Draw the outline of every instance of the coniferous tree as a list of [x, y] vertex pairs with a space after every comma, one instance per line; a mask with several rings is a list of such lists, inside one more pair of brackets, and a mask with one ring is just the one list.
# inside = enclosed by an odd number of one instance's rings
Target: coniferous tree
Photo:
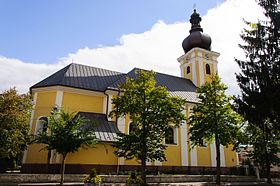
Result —
[[121, 95], [113, 99], [114, 108], [110, 115], [118, 117], [128, 115], [129, 115], [131, 122], [130, 126], [134, 127], [128, 134], [118, 133], [118, 142], [113, 145], [117, 148], [116, 155], [130, 159], [134, 158], [141, 162], [141, 166], [142, 170], [141, 175], [145, 186], [146, 182], [146, 163], [147, 161], [151, 162], [156, 160], [161, 161], [166, 160], [164, 152], [166, 145], [163, 144], [163, 140], [170, 126], [177, 127], [179, 126], [181, 121], [185, 119], [185, 117], [181, 112], [183, 109], [184, 102], [182, 99], [175, 97], [170, 97], [165, 87], [160, 86], [156, 86], [156, 82], [154, 79], [155, 73], [153, 72], [137, 71], [137, 79], [128, 78], [125, 83], [120, 85]]
[[276, 155], [279, 151], [280, 112], [280, 50], [279, 46], [280, 28], [280, 21], [279, 0], [257, 0], [258, 4], [263, 8], [265, 16], [267, 17], [267, 21], [258, 21], [258, 23], [245, 22], [249, 28], [244, 30], [241, 35], [241, 37], [246, 44], [239, 45], [244, 51], [246, 56], [246, 60], [236, 60], [242, 72], [236, 75], [239, 86], [241, 90], [241, 96], [237, 98], [238, 108], [239, 112], [243, 115], [248, 122], [247, 130], [246, 133], [253, 136], [248, 143], [254, 146], [251, 156], [259, 166], [266, 169], [268, 181], [271, 184], [270, 171], [271, 164], [277, 164], [279, 160]]

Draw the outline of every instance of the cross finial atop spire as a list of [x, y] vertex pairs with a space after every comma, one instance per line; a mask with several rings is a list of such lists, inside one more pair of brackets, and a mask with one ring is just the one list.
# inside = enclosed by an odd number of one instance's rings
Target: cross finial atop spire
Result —
[[196, 7], [196, 3], [193, 4], [193, 8], [195, 11]]

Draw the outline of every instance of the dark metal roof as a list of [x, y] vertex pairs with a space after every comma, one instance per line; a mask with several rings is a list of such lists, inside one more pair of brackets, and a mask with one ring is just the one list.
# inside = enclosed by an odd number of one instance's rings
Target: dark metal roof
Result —
[[104, 114], [95, 113], [85, 112], [78, 112], [77, 115], [78, 115], [86, 120], [86, 122], [87, 122], [94, 125], [93, 129], [96, 137], [99, 141], [108, 142], [114, 142], [116, 141], [117, 133], [121, 132], [117, 129], [116, 123], [108, 121], [107, 118], [108, 117]]
[[[53, 86], [59, 85], [64, 86], [83, 89], [97, 91], [104, 91], [107, 89], [117, 89], [119, 84], [124, 83], [127, 77], [136, 78], [136, 71], [141, 69], [135, 68], [126, 74], [122, 73], [99, 68], [78, 64], [73, 63], [55, 73], [38, 83], [32, 86], [31, 89], [34, 88]], [[187, 101], [196, 103], [199, 102], [196, 92], [196, 87], [190, 80], [183, 78], [165, 74], [156, 72], [155, 78], [157, 82], [157, 86], [162, 86], [166, 87], [169, 92], [171, 96], [177, 96], [182, 98]]]
[[117, 72], [89, 66], [78, 64], [73, 63], [55, 73], [38, 83], [32, 86], [31, 89], [34, 88], [53, 86], [59, 85], [90, 90], [100, 91], [104, 91], [108, 86], [123, 76], [124, 74]]
[[[199, 102], [198, 97], [197, 99], [196, 87], [190, 80], [183, 78], [175, 76], [165, 74], [156, 72], [155, 77], [157, 87], [158, 86], [164, 86], [170, 94], [172, 96], [176, 96], [186, 100], [190, 102], [194, 102], [195, 103]], [[132, 78], [137, 78], [136, 72], [139, 70], [143, 70], [141, 69], [135, 68], [132, 70], [126, 75], [122, 77], [118, 80], [109, 86], [108, 88], [114, 89], [118, 88], [119, 83], [124, 83], [127, 77]]]

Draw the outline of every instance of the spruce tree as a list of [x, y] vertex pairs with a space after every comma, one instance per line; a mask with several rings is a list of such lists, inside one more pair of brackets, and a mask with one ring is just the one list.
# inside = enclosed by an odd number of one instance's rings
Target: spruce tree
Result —
[[279, 160], [276, 155], [279, 151], [280, 112], [280, 48], [279, 50], [280, 23], [279, 0], [257, 0], [258, 4], [263, 8], [266, 21], [259, 20], [257, 23], [245, 22], [249, 28], [243, 30], [241, 37], [245, 43], [239, 45], [244, 51], [247, 60], [236, 60], [242, 72], [236, 75], [239, 86], [241, 90], [241, 96], [237, 97], [238, 109], [243, 115], [248, 122], [247, 130], [246, 132], [255, 138], [248, 138], [250, 139], [248, 143], [253, 145], [254, 149], [251, 155], [257, 164], [266, 170], [268, 181], [271, 184], [270, 171], [271, 164], [277, 164]]

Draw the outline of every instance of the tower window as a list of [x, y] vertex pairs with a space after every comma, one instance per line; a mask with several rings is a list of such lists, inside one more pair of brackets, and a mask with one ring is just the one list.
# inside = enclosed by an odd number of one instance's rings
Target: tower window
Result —
[[206, 74], [209, 74], [210, 76], [211, 72], [210, 65], [208, 64], [206, 64]]
[[190, 72], [190, 66], [188, 66], [187, 69], [187, 74], [191, 73]]

